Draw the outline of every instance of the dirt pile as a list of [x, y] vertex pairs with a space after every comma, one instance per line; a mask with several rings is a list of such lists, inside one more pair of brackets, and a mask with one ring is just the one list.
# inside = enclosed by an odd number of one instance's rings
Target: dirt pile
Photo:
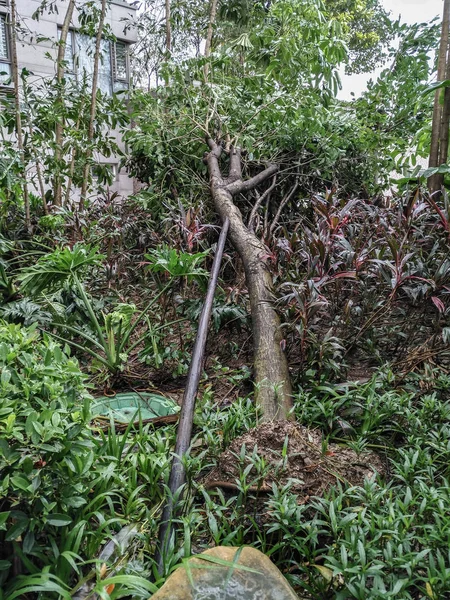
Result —
[[[228, 448], [219, 458], [217, 466], [207, 475], [202, 483], [208, 488], [220, 487], [224, 489], [237, 490], [243, 485], [239, 481], [239, 476], [252, 462], [253, 465], [246, 474], [245, 485], [250, 485], [251, 492], [266, 492], [271, 490], [273, 482], [281, 486], [292, 480], [292, 488], [299, 496], [299, 501], [306, 502], [310, 496], [320, 496], [331, 487], [339, 482], [352, 485], [362, 485], [365, 478], [385, 473], [385, 467], [379, 456], [371, 452], [360, 454], [345, 446], [334, 444], [323, 447], [321, 433], [291, 422], [282, 421], [264, 424], [235, 439]], [[241, 450], [245, 444], [245, 453]]]

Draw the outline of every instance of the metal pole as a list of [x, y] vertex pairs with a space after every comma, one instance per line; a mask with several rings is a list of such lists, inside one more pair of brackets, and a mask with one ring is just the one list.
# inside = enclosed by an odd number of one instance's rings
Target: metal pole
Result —
[[221, 264], [224, 247], [230, 222], [226, 217], [221, 231], [212, 267], [207, 293], [199, 321], [198, 329], [188, 374], [178, 426], [176, 443], [169, 481], [169, 495], [163, 513], [159, 531], [159, 544], [155, 558], [157, 562], [159, 573], [162, 574], [165, 554], [173, 533], [173, 519], [177, 506], [174, 502], [175, 493], [180, 492], [176, 502], [181, 501], [182, 494], [180, 488], [184, 485], [186, 477], [184, 466], [182, 460], [189, 448], [191, 441], [193, 418], [199, 382], [201, 376], [203, 360], [214, 296]]

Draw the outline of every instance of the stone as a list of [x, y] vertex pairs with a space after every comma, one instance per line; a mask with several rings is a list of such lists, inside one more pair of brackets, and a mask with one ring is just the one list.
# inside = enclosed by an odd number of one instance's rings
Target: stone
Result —
[[[206, 551], [189, 559], [172, 574], [158, 592], [152, 596], [152, 600], [298, 600], [298, 597], [277, 567], [261, 552], [251, 547], [243, 547], [237, 557], [236, 556], [240, 549], [235, 547], [217, 547]], [[217, 564], [206, 558], [226, 561], [229, 565]]]

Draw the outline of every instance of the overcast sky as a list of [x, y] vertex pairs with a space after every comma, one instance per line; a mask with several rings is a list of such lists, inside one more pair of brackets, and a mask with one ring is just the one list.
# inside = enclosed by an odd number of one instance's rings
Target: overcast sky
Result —
[[[382, 0], [382, 4], [392, 13], [392, 17], [397, 18], [400, 14], [402, 22], [409, 24], [428, 21], [434, 17], [442, 14], [443, 4], [443, 0]], [[343, 88], [338, 97], [344, 99], [350, 99], [353, 91], [357, 96], [365, 90], [368, 79], [375, 78], [380, 71], [373, 74], [367, 74], [347, 76], [341, 74]]]

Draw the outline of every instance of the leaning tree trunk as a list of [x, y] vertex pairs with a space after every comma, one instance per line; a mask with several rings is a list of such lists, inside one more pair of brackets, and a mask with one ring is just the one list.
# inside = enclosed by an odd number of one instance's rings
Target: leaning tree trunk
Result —
[[268, 166], [264, 171], [247, 181], [242, 181], [241, 168], [241, 158], [239, 149], [231, 149], [229, 177], [223, 178], [219, 164], [222, 147], [213, 140], [207, 139], [210, 150], [206, 157], [210, 178], [211, 193], [216, 209], [224, 221], [227, 216], [230, 222], [229, 236], [243, 263], [250, 300], [254, 350], [255, 400], [262, 410], [264, 421], [289, 419], [292, 406], [292, 393], [287, 358], [283, 349], [283, 338], [278, 315], [273, 305], [274, 298], [272, 277], [267, 265], [267, 250], [255, 234], [244, 225], [241, 213], [233, 201], [233, 196], [252, 189], [276, 173], [279, 168], [275, 165]]

